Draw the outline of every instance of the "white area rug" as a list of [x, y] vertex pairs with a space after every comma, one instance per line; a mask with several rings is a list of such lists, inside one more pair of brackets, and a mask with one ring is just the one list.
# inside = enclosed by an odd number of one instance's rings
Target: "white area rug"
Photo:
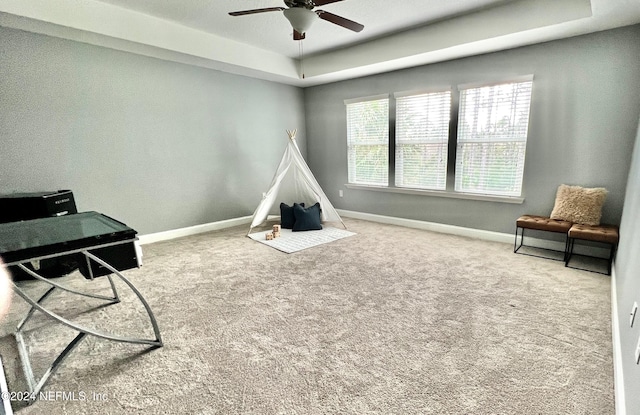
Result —
[[286, 253], [291, 253], [337, 240], [354, 235], [356, 233], [345, 230], [330, 227], [326, 227], [321, 230], [311, 231], [293, 232], [289, 229], [281, 229], [281, 236], [272, 240], [266, 240], [266, 235], [270, 230], [247, 235], [254, 240], [272, 247]]

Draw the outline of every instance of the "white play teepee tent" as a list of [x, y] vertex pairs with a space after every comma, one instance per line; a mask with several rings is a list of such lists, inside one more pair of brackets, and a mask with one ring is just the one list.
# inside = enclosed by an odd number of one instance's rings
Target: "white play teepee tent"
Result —
[[[344, 223], [316, 180], [305, 161], [295, 141], [296, 130], [291, 131], [286, 130], [290, 140], [268, 190], [264, 195], [260, 203], [254, 212], [249, 232], [255, 227], [265, 222], [269, 214], [276, 209], [273, 213], [279, 213], [279, 203], [283, 202], [289, 205], [296, 203], [304, 202], [307, 207], [319, 202], [321, 210], [321, 222], [327, 222], [340, 221], [345, 228]], [[273, 207], [277, 200], [278, 206]]]

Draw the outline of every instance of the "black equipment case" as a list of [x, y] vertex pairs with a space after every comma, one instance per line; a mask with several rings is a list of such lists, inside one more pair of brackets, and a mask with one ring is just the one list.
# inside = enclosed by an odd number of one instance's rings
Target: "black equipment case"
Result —
[[58, 191], [19, 193], [0, 195], [0, 223], [4, 223], [11, 222], [71, 214], [77, 213], [77, 209], [72, 191], [68, 190], [58, 190]]

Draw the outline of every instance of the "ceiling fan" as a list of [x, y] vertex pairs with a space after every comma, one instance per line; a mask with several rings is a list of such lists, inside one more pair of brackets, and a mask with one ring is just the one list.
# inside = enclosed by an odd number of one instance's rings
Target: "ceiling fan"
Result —
[[312, 10], [317, 6], [321, 6], [332, 3], [338, 2], [344, 0], [284, 0], [286, 7], [276, 7], [230, 12], [230, 16], [239, 16], [258, 13], [277, 11], [282, 11], [284, 15], [290, 22], [294, 30], [293, 36], [294, 40], [301, 40], [305, 38], [305, 34], [317, 17], [356, 32], [362, 31], [364, 26], [356, 22], [323, 10]]

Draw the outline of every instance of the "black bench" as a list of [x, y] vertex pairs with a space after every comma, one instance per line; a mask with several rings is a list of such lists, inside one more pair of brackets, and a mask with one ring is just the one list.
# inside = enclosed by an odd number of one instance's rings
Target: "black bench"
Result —
[[[566, 259], [568, 244], [568, 232], [573, 224], [567, 221], [550, 219], [549, 217], [530, 215], [522, 215], [516, 221], [516, 227], [514, 245], [514, 253], [518, 253], [519, 249], [524, 245], [524, 239], [525, 229], [540, 231], [544, 231], [565, 234], [565, 249], [563, 253], [563, 261], [567, 262]], [[556, 259], [528, 253], [521, 252], [521, 254], [552, 259]], [[518, 246], [518, 233], [521, 228], [520, 244]], [[551, 249], [538, 248], [556, 252], [563, 252]]]

